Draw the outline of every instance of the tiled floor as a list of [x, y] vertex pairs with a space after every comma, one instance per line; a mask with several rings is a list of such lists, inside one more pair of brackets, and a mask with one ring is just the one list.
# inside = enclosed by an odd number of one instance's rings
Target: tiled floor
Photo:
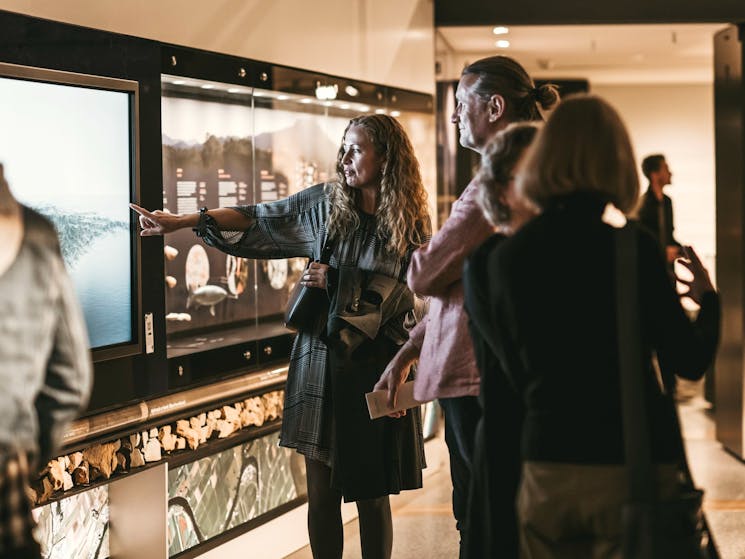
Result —
[[[394, 530], [393, 557], [397, 559], [452, 559], [458, 556], [458, 535], [452, 514], [451, 503], [451, 486], [446, 448], [443, 440], [439, 438], [426, 443], [426, 448], [428, 467], [425, 471], [424, 489], [406, 492], [391, 498]], [[344, 559], [361, 559], [359, 532], [358, 524], [356, 520], [345, 525], [345, 542]], [[306, 547], [290, 555], [285, 559], [312, 559], [310, 548]]]
[[695, 398], [680, 406], [680, 412], [692, 474], [696, 484], [705, 490], [705, 511], [722, 559], [745, 559], [745, 464], [728, 452], [715, 440], [715, 425], [707, 410], [708, 404], [700, 398]]
[[[690, 463], [695, 482], [706, 490], [705, 510], [722, 559], [745, 559], [745, 464], [724, 450], [715, 439], [713, 422], [707, 410], [708, 404], [697, 395], [680, 406]], [[452, 559], [457, 557], [458, 538], [450, 508], [451, 488], [444, 444], [440, 439], [426, 444], [430, 471], [422, 490], [405, 493], [392, 499], [394, 519], [394, 545], [393, 558], [398, 559]], [[358, 525], [355, 521], [345, 525], [345, 559], [360, 559]], [[309, 547], [290, 555], [287, 559], [312, 559]]]

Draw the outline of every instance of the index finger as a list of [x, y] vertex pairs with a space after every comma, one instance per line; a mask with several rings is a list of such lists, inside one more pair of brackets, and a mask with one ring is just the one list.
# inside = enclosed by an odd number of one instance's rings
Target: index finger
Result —
[[137, 205], [138, 204], [131, 203], [130, 202], [129, 207], [136, 212], [141, 215], [148, 218], [152, 218], [153, 214], [149, 211], [144, 208]]

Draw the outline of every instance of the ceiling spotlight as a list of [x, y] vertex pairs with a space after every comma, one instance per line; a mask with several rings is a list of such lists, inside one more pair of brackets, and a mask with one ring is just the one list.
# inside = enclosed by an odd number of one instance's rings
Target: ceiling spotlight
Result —
[[312, 102], [312, 100], [308, 98], [305, 98], [300, 101], [300, 102], [304, 104], [307, 104]]
[[357, 88], [352, 85], [346, 85], [345, 90], [346, 94], [352, 97], [355, 97], [359, 95], [359, 91]]
[[278, 94], [277, 99], [281, 101], [289, 99], [289, 96], [287, 95], [279, 95]]
[[184, 80], [173, 80], [171, 83], [175, 85], [182, 85], [186, 83]]
[[375, 111], [376, 114], [385, 114], [386, 112], [386, 110], [381, 108], [377, 109]]
[[395, 117], [399, 117], [401, 115], [400, 111], [397, 111], [395, 110], [390, 112], [391, 116]]
[[213, 89], [215, 86], [211, 84], [205, 84], [200, 87], [203, 89]]
[[502, 39], [503, 40], [498, 40], [495, 42], [495, 46], [499, 48], [508, 48], [510, 45], [510, 41]]
[[370, 111], [370, 107], [366, 105], [360, 105], [359, 108], [360, 111], [363, 112], [368, 112]]
[[493, 34], [497, 35], [501, 35], [509, 33], [509, 29], [506, 27], [502, 26], [498, 26], [493, 28]]
[[228, 93], [240, 93], [245, 91], [239, 88], [230, 88], [226, 91], [228, 91]]

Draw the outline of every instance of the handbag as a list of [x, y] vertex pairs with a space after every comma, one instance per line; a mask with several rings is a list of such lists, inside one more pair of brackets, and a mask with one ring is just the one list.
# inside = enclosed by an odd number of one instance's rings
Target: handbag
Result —
[[[285, 311], [284, 322], [286, 327], [298, 331], [302, 331], [315, 334], [319, 332], [327, 315], [329, 302], [326, 291], [320, 288], [303, 285], [301, 281], [297, 281], [290, 294]], [[328, 264], [334, 248], [334, 242], [327, 237], [323, 246], [320, 257], [317, 261], [323, 264]]]
[[637, 262], [637, 239], [633, 229], [627, 225], [616, 231], [616, 309], [624, 440], [629, 487], [629, 501], [622, 510], [622, 547], [624, 559], [719, 559], [719, 555], [702, 509], [703, 491], [695, 487], [687, 461], [677, 409], [674, 401], [675, 381], [671, 374], [660, 371], [664, 389], [665, 401], [674, 417], [674, 438], [678, 451], [678, 466], [680, 471], [681, 485], [678, 496], [661, 501], [657, 496], [653, 473], [655, 469], [651, 456], [643, 375], [644, 371], [640, 339], [639, 300]]

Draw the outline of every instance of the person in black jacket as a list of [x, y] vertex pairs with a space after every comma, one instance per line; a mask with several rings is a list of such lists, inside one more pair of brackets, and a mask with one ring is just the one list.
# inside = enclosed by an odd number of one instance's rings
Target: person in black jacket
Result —
[[[468, 502], [468, 524], [463, 547], [465, 559], [482, 559], [486, 557], [518, 558], [518, 536], [515, 499], [520, 470], [519, 425], [522, 420], [522, 408], [516, 392], [505, 380], [504, 375], [494, 376], [492, 362], [493, 354], [480, 330], [482, 324], [477, 321], [478, 312], [473, 306], [478, 298], [472, 290], [474, 286], [467, 278], [480, 277], [485, 255], [535, 214], [534, 208], [525, 205], [514, 193], [514, 179], [515, 171], [538, 130], [536, 123], [514, 123], [498, 134], [487, 146], [475, 182], [478, 186], [477, 202], [487, 220], [496, 230], [464, 263], [464, 305], [469, 317], [469, 327], [480, 377], [479, 401], [484, 412], [477, 425], [474, 440], [474, 451]], [[498, 445], [492, 443], [497, 437], [500, 441]]]
[[[492, 355], [487, 377], [503, 390], [515, 390], [514, 408], [524, 407], [522, 425], [502, 421], [501, 430], [490, 434], [489, 444], [497, 448], [514, 437], [514, 429], [521, 429], [522, 476], [518, 493], [521, 557], [528, 558], [620, 557], [621, 507], [628, 495], [623, 442], [616, 323], [615, 229], [636, 203], [639, 188], [632, 147], [623, 122], [612, 107], [596, 96], [575, 96], [562, 101], [542, 130], [516, 178], [516, 189], [542, 211], [510, 237], [484, 252], [480, 266], [469, 269], [466, 278], [471, 318]], [[666, 266], [653, 237], [640, 227], [630, 224], [638, 245], [639, 333], [644, 360], [649, 364], [643, 397], [647, 404], [653, 460], [658, 464], [658, 488], [661, 499], [673, 495], [677, 489], [675, 420], [650, 365], [655, 355], [663, 370], [690, 379], [700, 378], [714, 357], [719, 334], [719, 300], [706, 271], [693, 251], [683, 263], [692, 274], [686, 295], [701, 306], [696, 322], [689, 321], [667, 274]], [[485, 413], [503, 414], [504, 398], [484, 401]]]
[[673, 209], [671, 200], [663, 191], [664, 187], [671, 184], [672, 174], [663, 154], [653, 154], [644, 158], [641, 165], [642, 171], [649, 182], [648, 189], [642, 197], [637, 211], [639, 221], [657, 240], [670, 266], [681, 254], [681, 245], [674, 237]]

